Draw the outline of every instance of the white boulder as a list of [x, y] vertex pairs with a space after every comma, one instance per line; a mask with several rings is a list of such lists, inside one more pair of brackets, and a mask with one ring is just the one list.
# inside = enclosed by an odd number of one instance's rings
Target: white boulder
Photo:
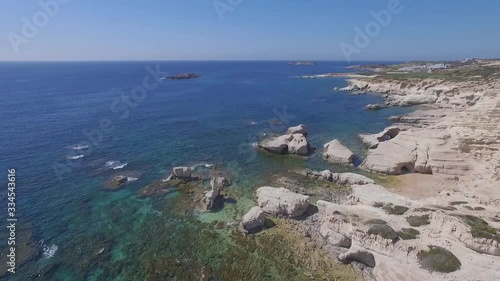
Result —
[[265, 221], [265, 217], [264, 212], [259, 206], [254, 206], [243, 216], [241, 224], [242, 227], [245, 232], [249, 232], [257, 230], [264, 226]]
[[187, 178], [191, 177], [191, 173], [192, 171], [190, 167], [181, 166], [179, 167], [174, 167], [173, 170], [173, 174], [178, 178]]
[[268, 186], [264, 186], [257, 189], [257, 198], [258, 204], [264, 212], [278, 216], [296, 217], [304, 214], [309, 205], [309, 196], [302, 195], [291, 191], [285, 188], [277, 188]]
[[349, 150], [348, 148], [341, 144], [341, 142], [336, 139], [334, 139], [324, 145], [324, 151], [323, 156], [327, 161], [331, 163], [346, 164], [351, 164], [353, 161], [354, 157], [354, 153]]
[[299, 125], [291, 127], [288, 128], [287, 133], [288, 134], [302, 134], [302, 135], [306, 136], [308, 131], [306, 126], [303, 124], [299, 124]]

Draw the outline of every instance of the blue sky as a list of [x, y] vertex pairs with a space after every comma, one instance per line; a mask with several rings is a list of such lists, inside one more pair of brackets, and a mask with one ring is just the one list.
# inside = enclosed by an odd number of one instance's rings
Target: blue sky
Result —
[[[0, 60], [281, 60], [300, 59], [323, 60], [345, 60], [339, 45], [343, 42], [354, 46], [355, 28], [364, 29], [367, 23], [374, 20], [371, 11], [387, 10], [388, 3], [395, 0], [288, 0], [151, 0], [147, 1], [131, 0], [63, 0], [70, 2], [59, 6], [59, 11], [29, 39], [22, 34], [23, 16], [33, 23], [33, 16], [43, 11], [38, 1], [1, 0], [0, 5]], [[388, 25], [381, 28], [379, 33], [371, 38], [369, 44], [352, 55], [352, 60], [443, 60], [470, 57], [500, 57], [500, 1], [446, 0], [399, 0], [403, 11], [393, 15]], [[215, 6], [228, 8], [220, 19]], [[18, 52], [14, 51], [12, 41], [16, 44]], [[41, 2], [64, 1], [60, 0], [42, 0]]]

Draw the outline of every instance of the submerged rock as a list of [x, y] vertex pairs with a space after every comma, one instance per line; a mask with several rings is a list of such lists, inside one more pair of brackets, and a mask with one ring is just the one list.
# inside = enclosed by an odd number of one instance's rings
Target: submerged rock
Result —
[[264, 225], [265, 223], [265, 219], [264, 212], [260, 207], [256, 206], [254, 206], [244, 215], [242, 219], [241, 226], [244, 232], [248, 233], [257, 231], [261, 229]]
[[287, 131], [287, 134], [304, 134], [302, 135], [307, 136], [308, 131], [307, 127], [303, 124], [300, 124], [296, 126], [289, 127]]
[[295, 193], [285, 188], [277, 188], [268, 186], [264, 186], [257, 189], [257, 198], [258, 204], [264, 212], [278, 216], [296, 217], [304, 214], [306, 210], [309, 205], [309, 197], [301, 194]]
[[192, 169], [189, 167], [181, 166], [179, 167], [174, 167], [173, 170], [173, 175], [178, 178], [187, 178], [191, 177]]
[[111, 183], [114, 185], [121, 185], [127, 182], [128, 181], [128, 177], [127, 176], [119, 175], [117, 176], [116, 176], [112, 179]]
[[334, 139], [324, 145], [324, 151], [323, 156], [327, 161], [331, 163], [346, 164], [351, 164], [353, 161], [354, 157], [354, 153], [349, 150], [348, 148], [341, 144], [341, 142], [336, 139]]

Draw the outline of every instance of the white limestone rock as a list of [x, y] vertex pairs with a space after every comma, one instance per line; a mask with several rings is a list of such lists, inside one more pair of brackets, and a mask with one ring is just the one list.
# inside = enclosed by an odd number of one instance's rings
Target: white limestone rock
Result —
[[245, 232], [253, 232], [258, 230], [264, 226], [265, 222], [265, 218], [264, 211], [258, 206], [254, 206], [243, 216], [241, 224], [242, 227]]
[[175, 177], [180, 178], [187, 178], [191, 177], [192, 170], [190, 167], [180, 166], [178, 167], [174, 167], [173, 169], [173, 173]]
[[277, 188], [268, 186], [264, 186], [257, 189], [257, 198], [258, 204], [264, 212], [278, 216], [295, 217], [299, 216], [304, 214], [309, 205], [309, 196], [302, 195], [291, 191], [285, 188]]
[[341, 142], [336, 139], [334, 139], [324, 145], [324, 151], [323, 156], [326, 160], [327, 161], [331, 163], [346, 164], [351, 164], [353, 161], [354, 157], [354, 153], [349, 150], [348, 148], [341, 144]]
[[308, 131], [307, 127], [303, 124], [300, 124], [296, 126], [289, 127], [287, 131], [287, 134], [301, 134], [305, 136], [307, 135]]

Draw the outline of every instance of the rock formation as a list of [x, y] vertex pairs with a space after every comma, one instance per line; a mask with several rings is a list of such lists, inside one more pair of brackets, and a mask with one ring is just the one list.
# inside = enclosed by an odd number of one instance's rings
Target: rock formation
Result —
[[362, 175], [354, 173], [334, 173], [329, 170], [319, 171], [314, 171], [307, 169], [305, 170], [300, 170], [295, 172], [299, 174], [312, 179], [325, 181], [330, 182], [341, 185], [348, 185], [348, 186], [356, 184], [358, 185], [371, 184], [375, 183], [374, 180]]
[[214, 177], [210, 180], [211, 190], [205, 193], [204, 200], [203, 200], [206, 205], [206, 210], [211, 210], [215, 208], [221, 196], [221, 192], [224, 186], [230, 185], [229, 184], [229, 182], [223, 177]]
[[189, 167], [179, 166], [181, 167], [174, 167], [173, 170], [173, 175], [177, 178], [189, 178], [191, 177], [192, 169]]
[[295, 217], [303, 215], [306, 211], [309, 204], [309, 197], [301, 194], [295, 193], [285, 188], [277, 188], [268, 186], [264, 186], [257, 189], [257, 200], [258, 204], [263, 211], [269, 214], [280, 216], [291, 217]]
[[264, 212], [260, 207], [256, 206], [254, 207], [253, 207], [244, 215], [242, 219], [241, 226], [244, 232], [248, 233], [250, 232], [254, 232], [259, 230], [264, 226], [265, 222], [265, 217]]
[[308, 131], [306, 126], [304, 124], [300, 124], [296, 126], [289, 127], [287, 131], [287, 134], [301, 134], [305, 136], [307, 136]]
[[351, 164], [353, 161], [354, 157], [354, 153], [349, 150], [348, 148], [341, 144], [341, 142], [336, 139], [334, 139], [324, 145], [324, 149], [323, 156], [327, 161], [331, 163], [346, 164]]
[[303, 125], [299, 125], [294, 127], [290, 127], [287, 132], [287, 134], [262, 141], [258, 146], [259, 147], [269, 152], [279, 154], [294, 154], [302, 156], [306, 156], [311, 154], [314, 150], [308, 142], [306, 138], [307, 132], [307, 128]]

